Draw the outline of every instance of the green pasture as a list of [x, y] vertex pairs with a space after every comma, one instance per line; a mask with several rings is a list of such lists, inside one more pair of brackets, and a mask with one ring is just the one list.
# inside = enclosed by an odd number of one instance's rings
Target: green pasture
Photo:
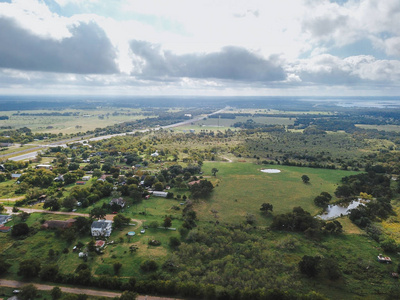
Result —
[[[292, 167], [276, 165], [272, 166], [259, 165], [246, 162], [237, 162], [233, 163], [223, 162], [205, 162], [203, 166], [204, 176], [213, 182], [215, 187], [210, 199], [199, 202], [196, 207], [200, 220], [216, 220], [215, 215], [211, 210], [218, 211], [217, 218], [220, 222], [239, 223], [245, 220], [246, 213], [250, 213], [255, 215], [259, 225], [265, 224], [266, 218], [261, 214], [260, 209], [262, 203], [267, 202], [273, 205], [273, 215], [291, 211], [293, 207], [300, 206], [312, 214], [316, 214], [321, 210], [313, 204], [313, 199], [323, 191], [333, 194], [342, 177], [357, 173], [348, 171]], [[272, 168], [282, 170], [277, 174], [271, 174], [260, 172], [265, 168]], [[310, 178], [310, 184], [303, 184], [301, 177], [305, 174]], [[216, 167], [219, 171], [216, 177], [212, 176], [211, 169]]]
[[387, 131], [400, 132], [400, 126], [398, 125], [374, 125], [360, 124], [356, 124], [356, 127], [366, 129], [375, 129], [379, 131]]
[[229, 109], [223, 112], [224, 113], [233, 113], [238, 114], [243, 113], [247, 113], [255, 115], [260, 114], [269, 114], [273, 115], [280, 114], [304, 115], [312, 114], [325, 115], [329, 115], [333, 114], [332, 112], [328, 111], [302, 111], [290, 110], [286, 111], [273, 109], [248, 109], [244, 108], [242, 109]]
[[294, 119], [279, 117], [258, 117], [256, 116], [252, 117], [248, 117], [238, 116], [234, 119], [216, 118], [208, 118], [205, 120], [201, 120], [195, 123], [196, 125], [204, 127], [214, 126], [217, 127], [218, 125], [228, 127], [233, 126], [234, 123], [241, 122], [245, 122], [251, 118], [254, 122], [269, 125], [293, 125], [294, 123]]
[[[68, 134], [77, 133], [113, 125], [117, 123], [125, 122], [145, 118], [143, 115], [124, 115], [124, 113], [140, 113], [141, 110], [130, 109], [121, 111], [121, 110], [110, 108], [98, 108], [100, 109], [88, 110], [74, 110], [70, 109], [60, 112], [62, 113], [67, 112], [80, 113], [76, 116], [35, 116], [29, 115], [25, 116], [17, 115], [11, 115], [17, 111], [6, 112], [2, 112], [2, 114], [10, 116], [8, 120], [0, 120], [0, 126], [10, 126], [14, 129], [17, 128], [26, 127], [30, 128], [33, 132], [59, 133]], [[20, 111], [20, 113], [47, 113], [50, 111], [42, 110], [37, 110], [33, 111]], [[102, 116], [101, 120], [99, 116]]]
[[[14, 180], [6, 180], [8, 181], [1, 182], [0, 185], [0, 202], [7, 201], [6, 199], [15, 197], [16, 196], [14, 193], [16, 181]], [[7, 204], [8, 206], [8, 203], [4, 203]]]

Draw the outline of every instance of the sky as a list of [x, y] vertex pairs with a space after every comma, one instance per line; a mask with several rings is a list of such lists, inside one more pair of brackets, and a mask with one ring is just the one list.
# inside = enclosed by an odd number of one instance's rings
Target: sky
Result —
[[400, 0], [173, 0], [0, 0], [0, 94], [80, 94], [103, 95], [140, 95], [269, 96], [400, 96]]

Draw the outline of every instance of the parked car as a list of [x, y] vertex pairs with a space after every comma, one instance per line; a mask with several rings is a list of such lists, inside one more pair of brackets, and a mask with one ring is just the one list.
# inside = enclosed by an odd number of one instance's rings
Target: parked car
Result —
[[143, 229], [140, 231], [142, 235], [143, 234], [145, 233], [145, 229]]

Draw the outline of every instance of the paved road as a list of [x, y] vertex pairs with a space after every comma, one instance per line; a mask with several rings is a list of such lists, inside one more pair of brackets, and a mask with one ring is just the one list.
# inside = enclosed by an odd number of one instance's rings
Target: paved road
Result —
[[[104, 291], [79, 288], [75, 288], [65, 287], [59, 286], [62, 292], [74, 294], [85, 294], [90, 296], [107, 297], [111, 298], [118, 297], [122, 294], [121, 293]], [[11, 280], [0, 279], [0, 286], [10, 287], [19, 289], [30, 282], [23, 282]], [[156, 297], [154, 296], [140, 295], [137, 299], [140, 300], [181, 300], [183, 299], [173, 298]], [[34, 286], [39, 290], [49, 291], [57, 285], [51, 286], [53, 285], [36, 284], [35, 282]]]

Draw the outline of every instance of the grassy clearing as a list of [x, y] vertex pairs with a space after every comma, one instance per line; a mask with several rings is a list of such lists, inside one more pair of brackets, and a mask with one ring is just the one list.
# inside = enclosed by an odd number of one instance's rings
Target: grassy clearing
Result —
[[[274, 208], [273, 214], [278, 214], [290, 211], [296, 206], [301, 206], [306, 210], [313, 214], [317, 214], [320, 209], [314, 205], [313, 199], [323, 191], [333, 194], [339, 181], [342, 177], [351, 175], [357, 173], [345, 171], [279, 166], [265, 166], [248, 163], [247, 162], [229, 163], [206, 162], [203, 166], [205, 176], [210, 175], [209, 179], [214, 183], [215, 187], [210, 200], [202, 201], [196, 206], [200, 219], [210, 221], [215, 219], [214, 215], [211, 210], [218, 211], [217, 215], [219, 220], [224, 222], [235, 223], [243, 221], [247, 212], [255, 215], [260, 224], [265, 223], [265, 217], [261, 216], [260, 209], [262, 203], [267, 202], [273, 204]], [[262, 173], [260, 170], [264, 168], [278, 168], [282, 173], [274, 174]], [[304, 184], [300, 178], [304, 173], [310, 177], [310, 184]], [[211, 176], [211, 169], [216, 167], [219, 171], [216, 177]]]
[[359, 124], [354, 125], [359, 128], [368, 129], [375, 129], [381, 131], [387, 131], [400, 132], [400, 126], [396, 125], [373, 125]]
[[[132, 115], [136, 113], [140, 114], [141, 110], [130, 109], [120, 110], [113, 108], [101, 108], [94, 110], [77, 110], [69, 109], [61, 112], [63, 113], [68, 112], [76, 113], [76, 116], [38, 116], [26, 115], [28, 116], [13, 115], [17, 111], [4, 112], [4, 115], [8, 115], [11, 119], [7, 120], [0, 120], [0, 126], [10, 126], [14, 128], [28, 127], [34, 132], [41, 132], [70, 134], [72, 133], [85, 132], [100, 127], [104, 127], [118, 123], [145, 118], [143, 115]], [[36, 110], [34, 111], [20, 111], [20, 113], [36, 114], [41, 113], [48, 113], [48, 111]], [[98, 116], [104, 116], [101, 120]]]

